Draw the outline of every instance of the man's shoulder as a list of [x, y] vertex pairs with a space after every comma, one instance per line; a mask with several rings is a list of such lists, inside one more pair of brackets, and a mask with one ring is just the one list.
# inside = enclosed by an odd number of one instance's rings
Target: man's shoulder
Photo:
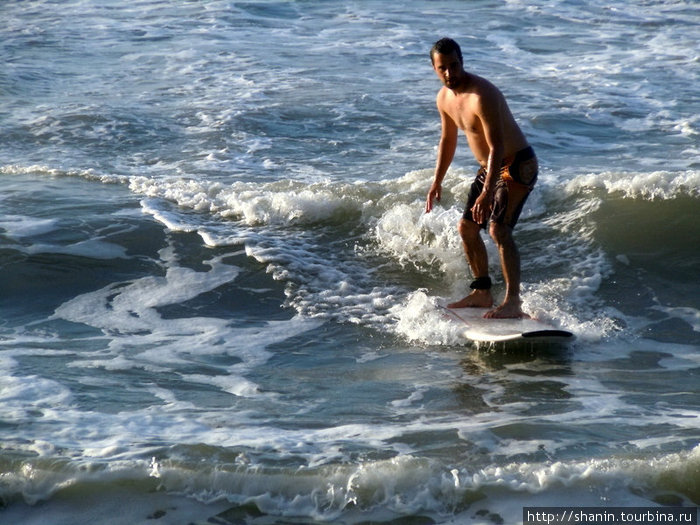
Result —
[[448, 104], [449, 99], [453, 94], [449, 88], [444, 86], [437, 92], [436, 99], [436, 103], [439, 110], [444, 110]]
[[475, 94], [481, 98], [500, 97], [502, 94], [498, 87], [486, 78], [476, 76], [477, 81], [475, 83]]
[[444, 99], [450, 91], [446, 86], [442, 86], [437, 93], [436, 98], [439, 101]]

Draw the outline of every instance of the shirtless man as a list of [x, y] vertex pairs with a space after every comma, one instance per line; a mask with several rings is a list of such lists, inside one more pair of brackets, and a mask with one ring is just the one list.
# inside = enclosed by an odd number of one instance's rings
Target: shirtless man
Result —
[[469, 192], [466, 208], [458, 227], [466, 256], [474, 278], [470, 286], [471, 293], [459, 301], [448, 305], [452, 308], [493, 306], [486, 248], [479, 231], [489, 225], [489, 233], [497, 245], [506, 286], [505, 298], [501, 305], [488, 311], [484, 318], [516, 318], [528, 316], [522, 311], [520, 296], [520, 257], [511, 234], [526, 199], [537, 179], [538, 166], [536, 157], [510, 111], [502, 93], [489, 81], [464, 70], [460, 46], [453, 40], [445, 38], [435, 43], [430, 53], [433, 68], [444, 85], [436, 96], [442, 127], [433, 182], [427, 195], [426, 214], [433, 209], [433, 203], [441, 198], [442, 182], [455, 154], [459, 128], [464, 132], [471, 150], [481, 166]]

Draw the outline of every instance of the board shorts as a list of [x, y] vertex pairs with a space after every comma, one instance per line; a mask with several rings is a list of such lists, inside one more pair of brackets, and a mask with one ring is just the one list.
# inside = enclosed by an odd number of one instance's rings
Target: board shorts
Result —
[[[538, 170], [537, 158], [532, 147], [528, 146], [503, 161], [499, 178], [496, 184], [492, 211], [489, 221], [499, 224], [504, 224], [512, 228], [516, 225], [526, 200], [537, 180]], [[472, 222], [477, 222], [473, 219], [471, 211], [476, 200], [483, 190], [487, 170], [482, 166], [478, 171], [469, 192], [466, 206], [463, 214], [463, 218]], [[487, 223], [482, 223], [480, 228], [486, 228]]]

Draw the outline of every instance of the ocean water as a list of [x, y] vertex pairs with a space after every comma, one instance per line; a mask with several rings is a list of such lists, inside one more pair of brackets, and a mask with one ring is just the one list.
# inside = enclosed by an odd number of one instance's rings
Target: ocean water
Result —
[[[0, 524], [518, 524], [525, 506], [692, 506], [700, 504], [700, 117], [699, 7], [694, 0], [418, 1], [404, 2], [12, 0], [0, 3], [0, 394]], [[437, 210], [423, 214], [440, 127], [434, 101], [439, 86], [427, 54], [432, 42], [447, 34], [462, 43], [467, 68], [499, 85], [540, 160], [542, 174], [515, 232], [523, 260], [524, 309], [577, 335], [573, 346], [474, 347], [445, 322], [439, 305], [463, 294], [471, 280], [455, 229], [476, 164], [462, 140]], [[494, 245], [487, 240], [498, 294], [504, 292]]]

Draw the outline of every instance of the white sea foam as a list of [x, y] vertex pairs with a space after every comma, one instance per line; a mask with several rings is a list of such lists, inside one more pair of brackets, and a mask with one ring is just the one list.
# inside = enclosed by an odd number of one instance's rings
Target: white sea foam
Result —
[[[157, 324], [162, 320], [155, 312], [155, 307], [178, 303], [197, 296], [233, 280], [238, 273], [238, 268], [224, 264], [217, 260], [209, 261], [212, 270], [205, 272], [198, 272], [182, 267], [168, 267], [163, 277], [145, 277], [130, 283], [118, 283], [99, 290], [82, 295], [60, 306], [56, 311], [55, 317], [86, 324], [98, 328], [128, 333], [143, 330], [158, 330]], [[173, 319], [174, 324], [179, 322]]]
[[695, 332], [700, 332], [700, 310], [694, 308], [678, 306], [676, 307], [671, 307], [659, 305], [656, 305], [652, 308], [663, 312], [672, 317], [681, 319], [689, 324]]
[[24, 237], [30, 237], [45, 234], [54, 230], [57, 225], [57, 219], [43, 219], [25, 216], [9, 215], [4, 215], [0, 223], [0, 228], [4, 230], [6, 236], [19, 240]]
[[[301, 233], [292, 241], [275, 233], [249, 229], [254, 226], [328, 225], [341, 217], [357, 219], [377, 252], [416, 272], [437, 271], [445, 275], [450, 296], [462, 293], [469, 274], [455, 226], [461, 214], [461, 204], [470, 179], [457, 171], [446, 185], [442, 205], [429, 214], [424, 214], [422, 199], [428, 172], [415, 170], [399, 178], [362, 186], [340, 182], [235, 184], [203, 183], [192, 180], [157, 180], [142, 178], [132, 178], [130, 189], [150, 196], [142, 204], [143, 209], [174, 231], [197, 231], [209, 246], [245, 242], [247, 254], [268, 266], [268, 270], [276, 279], [295, 284], [288, 291], [290, 305], [304, 315], [315, 317], [333, 317], [363, 324], [397, 324], [397, 332], [413, 340], [432, 341], [435, 335], [425, 332], [423, 339], [417, 330], [435, 323], [415, 323], [411, 307], [401, 313], [411, 301], [411, 289], [366, 287], [361, 284], [369, 270], [362, 259], [341, 262], [324, 250], [319, 252], [312, 237]], [[567, 260], [573, 261], [568, 278], [549, 278], [545, 284], [523, 283], [525, 306], [536, 316], [548, 320], [556, 319], [560, 325], [597, 340], [617, 329], [616, 321], [592, 316], [592, 298], [611, 269], [606, 256], [592, 245], [593, 227], [584, 218], [601, 202], [594, 199], [585, 200], [579, 208], [547, 214], [550, 180], [545, 179], [544, 186], [526, 206], [518, 229], [536, 232], [544, 227], [556, 229], [566, 235], [534, 253], [527, 266], [543, 273]], [[234, 219], [245, 228], [232, 235], [206, 217], [188, 216], [164, 206], [158, 199], [173, 201], [186, 210], [205, 211], [226, 219]], [[484, 236], [494, 275], [500, 272], [496, 246]], [[580, 177], [569, 183], [569, 191], [575, 194], [582, 183]], [[577, 313], [566, 306], [562, 298], [583, 311]], [[361, 247], [359, 253], [372, 253]], [[561, 306], [552, 310], [552, 302]], [[410, 327], [411, 335], [401, 326]]]
[[[172, 460], [115, 464], [109, 469], [55, 472], [36, 467], [28, 477], [12, 475], [6, 479], [30, 501], [36, 501], [47, 497], [60, 486], [81, 482], [119, 483], [121, 479], [143, 479], [148, 472], [166, 492], [184, 494], [209, 504], [222, 500], [237, 504], [254, 503], [260, 511], [273, 515], [300, 516], [327, 521], [342, 518], [349, 524], [365, 520], [370, 516], [383, 520], [420, 513], [438, 517], [453, 516], [451, 523], [491, 523], [495, 518], [519, 520], [524, 506], [549, 506], [553, 505], [596, 506], [618, 502], [631, 484], [639, 495], [624, 500], [648, 508], [651, 502], [641, 495], [648, 493], [677, 493], [681, 479], [698, 467], [698, 448], [686, 453], [660, 455], [650, 462], [629, 458], [594, 459], [540, 463], [512, 463], [502, 466], [446, 467], [435, 462], [411, 456], [343, 465], [315, 467], [290, 471], [251, 466], [246, 468], [244, 459], [240, 464], [192, 467]], [[484, 521], [474, 520], [474, 516], [484, 516]], [[596, 490], [601, 486], [608, 487], [605, 491]], [[557, 497], [548, 495], [556, 490]]]
[[[228, 370], [239, 378], [229, 380], [231, 385], [248, 383], [240, 374], [266, 360], [270, 355], [263, 349], [268, 345], [287, 338], [297, 330], [303, 331], [316, 325], [299, 321], [269, 321], [264, 327], [234, 328], [224, 319], [209, 317], [175, 319], [163, 317], [158, 311], [159, 307], [181, 303], [233, 281], [239, 273], [239, 268], [221, 262], [220, 257], [207, 262], [210, 271], [199, 272], [170, 263], [163, 276], [146, 277], [127, 283], [116, 283], [99, 290], [81, 295], [57, 308], [54, 317], [99, 328], [107, 333], [118, 334], [111, 343], [112, 352], [106, 355], [99, 351], [97, 359], [78, 359], [71, 366], [103, 367], [111, 370], [145, 367], [155, 370], [165, 370], [174, 363], [188, 363], [188, 356], [227, 353], [243, 359], [242, 365], [231, 365]], [[256, 388], [252, 386], [226, 386], [227, 390], [252, 393]], [[211, 377], [208, 383], [220, 386], [217, 377]], [[131, 349], [128, 356], [119, 354], [126, 349]], [[237, 341], [235, 345], [227, 345], [224, 341]], [[199, 382], [203, 376], [192, 376]]]
[[620, 193], [623, 197], [650, 200], [658, 199], [663, 200], [671, 199], [683, 196], [696, 197], [700, 196], [700, 171], [688, 170], [684, 172], [657, 171], [649, 173], [606, 172], [579, 176], [568, 183], [566, 187], [568, 192], [575, 193], [591, 190], [604, 190], [610, 193]]
[[[369, 289], [360, 284], [369, 270], [362, 260], [337, 264], [324, 252], [318, 252], [312, 239], [301, 234], [293, 243], [269, 232], [251, 230], [251, 226], [282, 226], [326, 224], [342, 217], [358, 220], [380, 253], [413, 271], [424, 272], [434, 268], [445, 275], [450, 296], [459, 296], [469, 275], [455, 227], [470, 178], [456, 171], [446, 183], [442, 205], [430, 214], [423, 213], [422, 196], [429, 173], [417, 170], [400, 177], [367, 186], [341, 182], [232, 184], [181, 179], [152, 179], [134, 176], [130, 180], [130, 190], [149, 196], [142, 203], [142, 209], [174, 231], [197, 231], [208, 246], [222, 246], [244, 242], [249, 255], [268, 265], [268, 271], [277, 279], [293, 283], [295, 290], [289, 289], [289, 304], [306, 316], [339, 318], [362, 324], [396, 325], [397, 332], [413, 340], [430, 341], [435, 337], [428, 328], [433, 322], [416, 323], [410, 309], [400, 312], [411, 300], [411, 289], [376, 287]], [[617, 330], [617, 320], [593, 316], [588, 305], [611, 268], [605, 256], [591, 244], [592, 229], [582, 218], [600, 203], [593, 198], [582, 202], [583, 207], [551, 214], [546, 212], [549, 188], [556, 180], [544, 177], [544, 187], [535, 194], [524, 211], [519, 230], [536, 231], [541, 229], [540, 223], [574, 237], [563, 238], [528, 259], [528, 267], [553, 267], [566, 260], [575, 261], [569, 278], [551, 278], [544, 284], [523, 283], [525, 307], [542, 320], [557, 320], [558, 324], [595, 340]], [[621, 188], [633, 194], [651, 186], [658, 195], [662, 192], [659, 180], [667, 180], [665, 195], [692, 186], [691, 171], [682, 176], [660, 171], [643, 181], [603, 174], [575, 178], [567, 184], [568, 192], [575, 195], [590, 187]], [[210, 214], [246, 226], [232, 235], [209, 215], [190, 215], [188, 210]], [[499, 274], [498, 255], [492, 241], [485, 237], [494, 274]], [[86, 250], [118, 257], [118, 252], [101, 250], [93, 242]], [[167, 201], [177, 204], [180, 209], [170, 207]], [[421, 337], [421, 325], [428, 331]], [[402, 326], [411, 328], [409, 336]], [[131, 315], [125, 321], [136, 322]], [[560, 306], [552, 310], [555, 301]]]
[[143, 212], [153, 216], [156, 220], [164, 225], [172, 231], [185, 232], [189, 232], [196, 231], [196, 226], [186, 221], [179, 215], [163, 208], [160, 204], [160, 202], [153, 199], [143, 199], [141, 202], [141, 207]]
[[35, 413], [43, 413], [45, 417], [50, 417], [49, 414], [57, 404], [70, 404], [72, 397], [71, 390], [55, 381], [38, 376], [30, 376], [16, 377], [7, 375], [0, 386], [0, 410], [3, 419], [10, 421], [26, 421], [32, 418]]
[[[302, 184], [290, 182], [264, 184], [248, 183], [234, 183], [228, 186], [217, 183], [204, 183], [192, 180], [161, 181], [139, 177], [131, 179], [130, 188], [135, 192], [153, 197], [159, 197], [174, 202], [187, 209], [209, 212], [225, 218], [238, 219], [247, 225], [262, 225], [309, 223], [327, 220], [344, 210], [353, 211], [356, 207], [352, 200], [353, 191], [343, 184]], [[172, 219], [161, 210], [157, 218], [162, 219], [165, 224], [172, 224]], [[153, 202], [144, 201], [145, 208], [153, 212]]]
[[129, 258], [124, 247], [104, 240], [98, 236], [86, 240], [70, 243], [33, 242], [34, 238], [44, 239], [50, 234], [64, 227], [59, 220], [16, 215], [5, 215], [0, 223], [0, 229], [4, 231], [5, 236], [17, 242], [12, 248], [27, 254], [62, 254], [102, 259]]
[[411, 341], [419, 341], [427, 344], [446, 345], [464, 345], [468, 343], [461, 334], [462, 330], [456, 323], [450, 321], [441, 308], [436, 298], [430, 296], [424, 291], [419, 290], [411, 294], [405, 304], [397, 305], [391, 310], [397, 318], [396, 331]]

